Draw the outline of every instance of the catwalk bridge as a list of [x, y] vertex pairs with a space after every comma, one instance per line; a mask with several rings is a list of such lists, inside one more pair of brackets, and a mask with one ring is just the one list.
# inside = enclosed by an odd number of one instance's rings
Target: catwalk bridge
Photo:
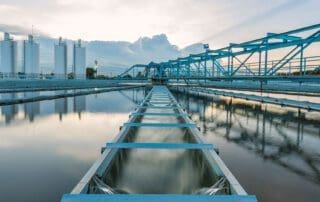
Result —
[[[130, 116], [129, 122], [123, 124], [120, 132], [114, 141], [107, 144], [102, 150], [102, 154], [83, 178], [70, 193], [63, 196], [62, 202], [85, 201], [170, 201], [227, 201], [234, 202], [238, 201], [247, 202], [252, 202], [256, 201], [256, 196], [248, 195], [223, 162], [217, 153], [217, 149], [214, 145], [206, 143], [195, 123], [193, 123], [177, 101], [167, 88], [163, 86], [154, 86], [142, 102]], [[197, 166], [197, 171], [200, 175], [198, 181], [188, 180], [192, 173], [188, 173], [184, 178], [191, 183], [176, 193], [168, 193], [163, 189], [158, 189], [158, 193], [151, 193], [143, 194], [139, 192], [141, 184], [137, 183], [130, 186], [130, 183], [122, 184], [117, 182], [122, 180], [127, 177], [119, 174], [125, 165], [126, 155], [136, 156], [140, 157], [141, 170], [137, 171], [138, 173], [144, 170], [144, 178], [154, 179], [149, 186], [157, 187], [159, 183], [163, 180], [160, 171], [156, 171], [157, 167], [166, 166], [168, 161], [180, 162], [184, 158], [190, 158]], [[178, 183], [174, 177], [165, 180], [166, 186], [174, 186]], [[150, 127], [155, 128], [157, 132], [151, 133]], [[176, 172], [180, 169], [174, 170], [167, 170], [164, 172]], [[146, 135], [145, 141], [141, 141], [143, 135]], [[177, 154], [172, 156], [167, 155], [172, 152]], [[168, 137], [163, 141], [159, 141], [164, 137]], [[156, 117], [156, 119], [150, 119], [150, 117]], [[151, 123], [150, 120], [157, 120]], [[143, 134], [143, 130], [148, 133]], [[156, 173], [149, 172], [154, 170]], [[136, 190], [131, 192], [127, 190]], [[182, 139], [177, 137], [182, 136]]]

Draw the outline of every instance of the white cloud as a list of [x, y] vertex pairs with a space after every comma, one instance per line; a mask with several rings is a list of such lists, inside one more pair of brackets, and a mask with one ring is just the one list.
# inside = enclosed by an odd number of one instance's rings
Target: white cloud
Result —
[[17, 7], [9, 5], [0, 5], [0, 12], [4, 12], [8, 13], [18, 11], [19, 9]]
[[[69, 38], [82, 38], [88, 40], [98, 39], [103, 40], [126, 40], [133, 41], [142, 36], [150, 36], [155, 34], [164, 33], [169, 36], [170, 41], [182, 47], [200, 41], [207, 41], [217, 44], [223, 44], [234, 40], [251, 39], [246, 37], [260, 36], [266, 32], [281, 28], [285, 30], [292, 27], [308, 25], [319, 19], [317, 9], [320, 5], [320, 1], [314, 0], [305, 1], [291, 0], [270, 0], [266, 1], [246, 0], [230, 0], [226, 1], [212, 0], [134, 0], [64, 0], [53, 0], [49, 1], [35, 0], [26, 1], [18, 0], [0, 0], [0, 23], [31, 27], [32, 24], [41, 31], [52, 35], [56, 37], [60, 35]], [[14, 9], [12, 13], [8, 11]]]

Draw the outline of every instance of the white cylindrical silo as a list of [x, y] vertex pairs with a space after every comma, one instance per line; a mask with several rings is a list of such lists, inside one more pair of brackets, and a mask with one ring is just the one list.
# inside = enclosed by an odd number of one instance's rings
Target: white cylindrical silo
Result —
[[66, 79], [67, 77], [67, 46], [66, 42], [63, 42], [61, 36], [59, 39], [59, 43], [55, 45], [54, 49], [54, 53], [55, 71], [55, 77], [58, 78]]
[[73, 69], [74, 75], [76, 79], [85, 79], [86, 75], [86, 55], [86, 51], [85, 47], [82, 47], [81, 44], [81, 40], [77, 40], [79, 41], [76, 43], [74, 43], [73, 52]]
[[39, 44], [34, 42], [33, 37], [32, 35], [29, 35], [27, 40], [24, 41], [24, 71], [26, 75], [27, 78], [37, 78], [40, 72], [39, 65]]
[[7, 33], [4, 33], [4, 39], [5, 40], [1, 41], [1, 54], [0, 71], [3, 75], [3, 77], [13, 77], [17, 71], [17, 42], [12, 40], [10, 37], [11, 36]]

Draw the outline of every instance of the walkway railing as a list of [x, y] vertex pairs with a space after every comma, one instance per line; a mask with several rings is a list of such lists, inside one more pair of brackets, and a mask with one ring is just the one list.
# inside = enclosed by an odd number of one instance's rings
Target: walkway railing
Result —
[[188, 93], [194, 95], [215, 96], [224, 96], [237, 98], [254, 101], [273, 104], [290, 107], [309, 110], [320, 111], [320, 103], [316, 103], [307, 101], [301, 101], [284, 98], [278, 98], [266, 96], [256, 95], [248, 93], [244, 93], [234, 92], [219, 90], [212, 89], [199, 87], [172, 87], [172, 89], [174, 89], [180, 92]]
[[[194, 123], [188, 117], [184, 111], [167, 88], [163, 86], [154, 86], [143, 101], [130, 116], [129, 121], [122, 126], [120, 132], [113, 142], [107, 144], [102, 150], [102, 154], [70, 194], [63, 195], [62, 202], [87, 201], [173, 201], [195, 201], [199, 202], [204, 201], [223, 201], [234, 202], [238, 201], [247, 202], [256, 202], [256, 196], [248, 195], [217, 154], [213, 145], [206, 143], [201, 133]], [[185, 194], [146, 194], [134, 193], [120, 194], [108, 184], [112, 183], [105, 178], [113, 163], [119, 160], [115, 160], [120, 151], [125, 149], [133, 149], [138, 150], [147, 149], [151, 152], [155, 150], [193, 150], [199, 152], [203, 156], [199, 159], [204, 159], [208, 168], [208, 172], [213, 173], [213, 179], [205, 179], [210, 181], [214, 180], [214, 183], [208, 187], [205, 187], [203, 192], [197, 194], [193, 193]], [[183, 128], [186, 134], [190, 135], [190, 140], [183, 142], [139, 142], [133, 141], [133, 136], [137, 129], [149, 128], [154, 127], [158, 129], [154, 131], [156, 134], [159, 129], [172, 133], [172, 128]], [[151, 116], [160, 117], [167, 116], [176, 118], [176, 122], [169, 122], [165, 123], [159, 122], [144, 122], [142, 118]], [[145, 164], [149, 159], [140, 160], [138, 164]], [[154, 180], [153, 184], [146, 184], [146, 186], [155, 186], [158, 182]], [[162, 164], [152, 164], [156, 168], [161, 168]], [[176, 170], [169, 170], [167, 172], [174, 173]], [[121, 157], [121, 161], [125, 161], [125, 157]], [[150, 141], [152, 138], [152, 134], [150, 134]], [[173, 133], [172, 136], [178, 135]], [[197, 157], [196, 161], [200, 161]]]

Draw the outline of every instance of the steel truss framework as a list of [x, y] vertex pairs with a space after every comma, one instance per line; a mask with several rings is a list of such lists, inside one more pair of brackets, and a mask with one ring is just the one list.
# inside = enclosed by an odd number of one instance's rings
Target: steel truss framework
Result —
[[[131, 75], [130, 77], [139, 77], [150, 78], [155, 77], [175, 79], [182, 78], [214, 78], [221, 77], [228, 78], [238, 76], [258, 77], [261, 76], [267, 77], [283, 75], [287, 76], [294, 75], [304, 76], [308, 70], [320, 70], [320, 57], [315, 56], [309, 57], [304, 57], [304, 52], [310, 45], [320, 41], [320, 24], [316, 24], [311, 26], [305, 27], [282, 33], [268, 33], [265, 37], [241, 43], [231, 43], [226, 47], [214, 50], [207, 49], [204, 53], [192, 54], [186, 57], [159, 63], [150, 62], [149, 64], [138, 64], [134, 65], [118, 76], [121, 78]], [[283, 57], [277, 60], [271, 60], [270, 53], [275, 50], [280, 50], [285, 53]], [[255, 59], [255, 62], [249, 62], [250, 60]], [[226, 64], [222, 65], [223, 60]]]

